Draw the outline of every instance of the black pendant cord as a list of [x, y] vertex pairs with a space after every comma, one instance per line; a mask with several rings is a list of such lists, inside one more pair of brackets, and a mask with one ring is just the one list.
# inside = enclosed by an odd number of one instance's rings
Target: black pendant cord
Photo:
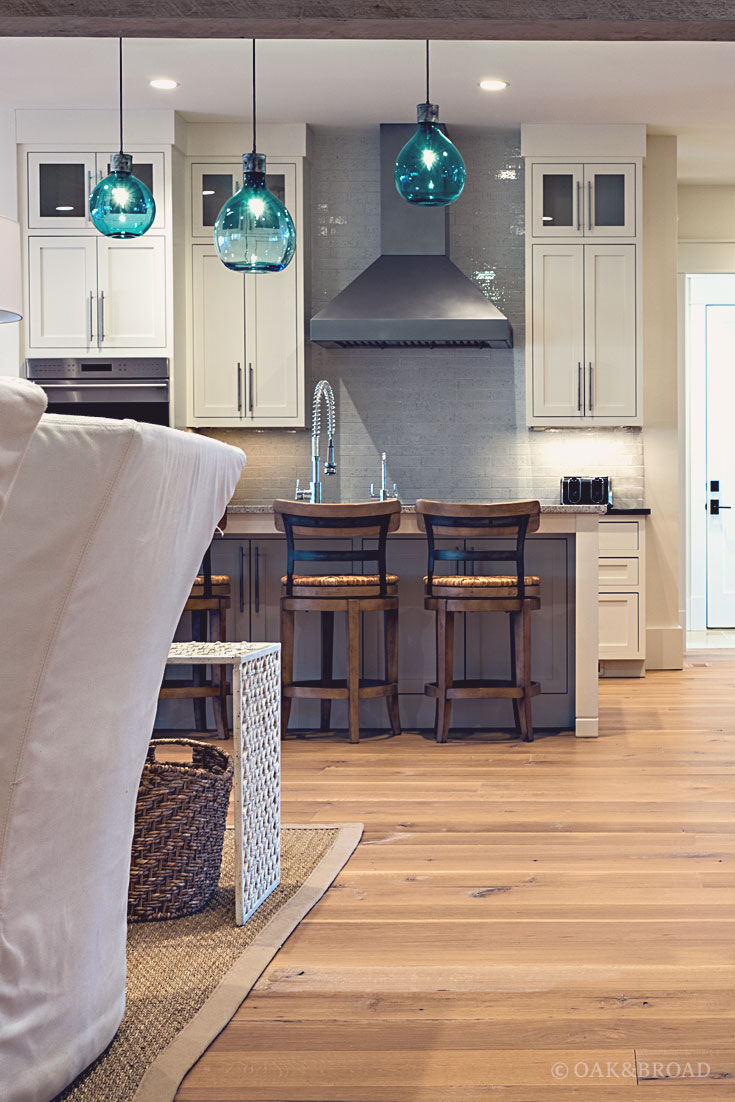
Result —
[[426, 47], [426, 101], [427, 105], [430, 101], [429, 84], [429, 67], [430, 63], [429, 54], [429, 40], [426, 40], [425, 49]]
[[121, 36], [119, 39], [119, 120], [120, 142], [120, 153], [123, 154], [123, 41]]
[[257, 148], [256, 141], [256, 41], [254, 38], [252, 41], [252, 152], [255, 153]]

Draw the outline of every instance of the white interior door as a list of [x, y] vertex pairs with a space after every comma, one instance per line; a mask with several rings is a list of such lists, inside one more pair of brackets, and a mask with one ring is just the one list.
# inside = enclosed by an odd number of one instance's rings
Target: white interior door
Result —
[[165, 238], [146, 236], [138, 240], [98, 238], [98, 334], [101, 348], [160, 348], [166, 346]]
[[735, 452], [732, 445], [732, 411], [735, 405], [735, 305], [708, 305], [706, 309], [707, 443], [707, 627], [735, 627]]
[[97, 282], [96, 241], [90, 237], [30, 237], [28, 241], [29, 255], [28, 345], [32, 348], [74, 349], [88, 351], [96, 344], [96, 306]]

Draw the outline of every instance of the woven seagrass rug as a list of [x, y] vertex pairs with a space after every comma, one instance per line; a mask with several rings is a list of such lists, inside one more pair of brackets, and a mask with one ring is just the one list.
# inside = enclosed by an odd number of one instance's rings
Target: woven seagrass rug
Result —
[[128, 973], [125, 1015], [117, 1033], [105, 1052], [52, 1102], [171, 1102], [183, 1077], [228, 1022], [286, 939], [329, 887], [358, 844], [362, 831], [361, 823], [283, 827], [281, 884], [243, 927], [234, 926], [234, 832], [226, 831], [220, 884], [212, 900], [201, 913], [174, 920], [130, 925], [128, 938]]

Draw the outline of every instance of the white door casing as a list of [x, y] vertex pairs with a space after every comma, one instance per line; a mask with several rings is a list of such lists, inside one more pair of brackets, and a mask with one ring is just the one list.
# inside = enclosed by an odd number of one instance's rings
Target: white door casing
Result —
[[[735, 453], [732, 442], [732, 411], [735, 401], [735, 304], [706, 306], [707, 445], [707, 485], [708, 489], [707, 542], [707, 624], [708, 628], [735, 627]], [[719, 514], [712, 514], [712, 502], [718, 502]], [[719, 489], [712, 489], [713, 481], [719, 483]]]

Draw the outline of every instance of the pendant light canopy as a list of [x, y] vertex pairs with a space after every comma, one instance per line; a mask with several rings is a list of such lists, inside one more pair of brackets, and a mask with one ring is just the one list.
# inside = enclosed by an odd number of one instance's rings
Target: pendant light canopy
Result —
[[418, 126], [415, 134], [400, 152], [396, 160], [394, 176], [398, 192], [407, 201], [418, 205], [435, 206], [448, 205], [456, 200], [465, 186], [466, 167], [458, 150], [438, 126], [439, 106], [430, 102], [429, 93], [429, 41], [426, 45], [426, 102], [417, 106]]
[[120, 151], [110, 158], [110, 173], [93, 189], [89, 202], [90, 217], [95, 228], [105, 236], [116, 238], [133, 238], [145, 234], [154, 221], [156, 209], [155, 200], [146, 185], [132, 174], [132, 157], [123, 152], [123, 94], [122, 37], [119, 41], [119, 105]]
[[243, 187], [224, 204], [215, 222], [214, 241], [218, 254], [224, 265], [231, 270], [252, 273], [282, 271], [290, 262], [295, 252], [296, 234], [291, 216], [284, 204], [266, 187], [266, 157], [256, 151], [256, 105], [255, 38], [252, 42], [252, 102], [253, 148], [251, 153], [243, 155]]

